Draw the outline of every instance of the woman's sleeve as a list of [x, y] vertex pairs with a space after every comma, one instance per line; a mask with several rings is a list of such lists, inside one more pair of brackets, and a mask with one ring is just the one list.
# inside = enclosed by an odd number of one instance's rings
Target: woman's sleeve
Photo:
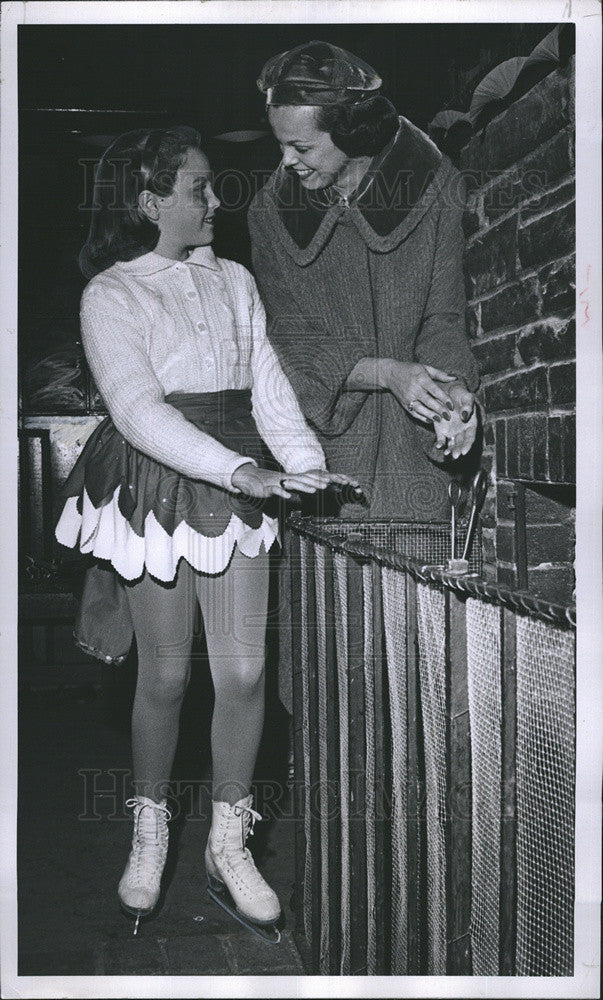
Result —
[[305, 420], [293, 389], [266, 334], [266, 314], [255, 282], [249, 274], [250, 292], [252, 303], [252, 367], [253, 379], [252, 398], [253, 414], [260, 434], [274, 456], [286, 471], [290, 473], [326, 467], [324, 453], [316, 435]]
[[84, 291], [80, 314], [83, 345], [88, 363], [99, 391], [116, 428], [130, 444], [148, 456], [189, 477], [204, 480], [237, 493], [231, 482], [232, 473], [242, 464], [254, 461], [232, 451], [193, 425], [177, 410], [165, 402], [165, 393], [153, 369], [146, 347], [142, 319], [137, 321], [134, 311], [130, 309], [126, 293], [93, 281]]
[[[375, 356], [375, 344], [363, 340], [357, 328], [327, 330], [317, 308], [316, 318], [304, 315], [295, 300], [292, 290], [260, 219], [265, 206], [252, 206], [248, 218], [251, 240], [253, 269], [267, 314], [267, 335], [277, 354], [282, 367], [293, 388], [306, 419], [324, 436], [337, 436], [346, 432], [358, 414], [367, 397], [367, 391], [347, 391], [345, 382], [360, 359]], [[301, 275], [308, 281], [312, 281], [311, 275]]]
[[440, 193], [441, 207], [438, 222], [433, 268], [428, 298], [421, 325], [415, 344], [415, 357], [419, 363], [431, 365], [464, 379], [470, 391], [475, 392], [479, 384], [479, 368], [471, 351], [465, 328], [465, 296], [463, 270], [464, 235], [462, 228], [462, 217], [466, 200], [466, 192], [464, 180], [458, 171], [454, 171]]

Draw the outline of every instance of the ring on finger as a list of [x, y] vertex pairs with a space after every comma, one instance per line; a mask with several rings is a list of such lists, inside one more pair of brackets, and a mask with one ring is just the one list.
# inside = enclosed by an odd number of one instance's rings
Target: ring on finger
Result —
[[418, 400], [411, 400], [408, 404], [408, 410], [412, 412]]
[[288, 489], [288, 488], [285, 483], [285, 478], [287, 477], [284, 477], [279, 480], [280, 487], [286, 490]]

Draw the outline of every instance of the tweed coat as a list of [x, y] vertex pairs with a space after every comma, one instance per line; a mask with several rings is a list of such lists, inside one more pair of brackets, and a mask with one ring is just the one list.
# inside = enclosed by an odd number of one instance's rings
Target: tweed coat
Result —
[[355, 198], [347, 205], [322, 206], [316, 192], [305, 191], [296, 175], [279, 166], [253, 200], [248, 214], [254, 272], [268, 315], [268, 336], [295, 391], [305, 416], [318, 434], [330, 469], [358, 477], [370, 501], [369, 510], [346, 505], [341, 516], [396, 517], [411, 521], [437, 521], [448, 517], [447, 486], [450, 472], [429, 457], [435, 440], [434, 431], [410, 416], [389, 392], [345, 391], [344, 384], [360, 358], [385, 357], [433, 365], [464, 379], [471, 392], [478, 387], [478, 370], [465, 333], [465, 298], [462, 265], [465, 191], [462, 176], [422, 131], [402, 116], [397, 136], [373, 162]]

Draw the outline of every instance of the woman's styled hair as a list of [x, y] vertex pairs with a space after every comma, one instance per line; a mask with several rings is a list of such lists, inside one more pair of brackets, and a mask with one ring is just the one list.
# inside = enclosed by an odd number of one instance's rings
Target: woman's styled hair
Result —
[[117, 261], [128, 261], [154, 249], [159, 239], [159, 229], [139, 207], [138, 199], [141, 192], [147, 190], [164, 198], [172, 193], [178, 169], [183, 165], [188, 149], [200, 149], [201, 137], [195, 129], [184, 125], [170, 128], [132, 130], [119, 136], [103, 154], [96, 170], [89, 233], [79, 257], [80, 269], [87, 279], [111, 266]]
[[380, 152], [398, 131], [399, 120], [396, 110], [389, 100], [378, 93], [356, 103], [335, 103], [316, 107], [316, 126], [322, 131], [328, 132], [334, 145], [349, 157], [373, 156]]

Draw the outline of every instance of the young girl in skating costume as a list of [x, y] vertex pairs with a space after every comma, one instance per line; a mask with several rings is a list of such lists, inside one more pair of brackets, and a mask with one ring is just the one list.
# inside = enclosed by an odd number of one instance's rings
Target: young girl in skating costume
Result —
[[[195, 603], [200, 603], [216, 700], [211, 727], [213, 821], [204, 857], [211, 891], [229, 890], [234, 915], [253, 928], [273, 924], [281, 914], [278, 898], [259, 873], [245, 842], [256, 818], [250, 790], [264, 718], [264, 658], [268, 589], [268, 552], [278, 534], [277, 519], [263, 512], [265, 498], [320, 491], [331, 483], [354, 484], [347, 476], [327, 473], [322, 448], [308, 425], [266, 336], [264, 310], [251, 274], [242, 265], [213, 255], [214, 216], [220, 204], [212, 188], [210, 166], [194, 129], [178, 128], [133, 131], [119, 137], [103, 155], [96, 174], [91, 229], [82, 257], [93, 276], [81, 297], [81, 330], [86, 358], [109, 415], [90, 436], [64, 488], [66, 500], [55, 534], [61, 543], [95, 555], [124, 588], [138, 649], [138, 674], [132, 719], [134, 833], [131, 852], [118, 888], [122, 908], [138, 920], [156, 908], [168, 844], [167, 790], [178, 737], [180, 711], [189, 676]], [[286, 473], [266, 469], [262, 456], [262, 439]]]

